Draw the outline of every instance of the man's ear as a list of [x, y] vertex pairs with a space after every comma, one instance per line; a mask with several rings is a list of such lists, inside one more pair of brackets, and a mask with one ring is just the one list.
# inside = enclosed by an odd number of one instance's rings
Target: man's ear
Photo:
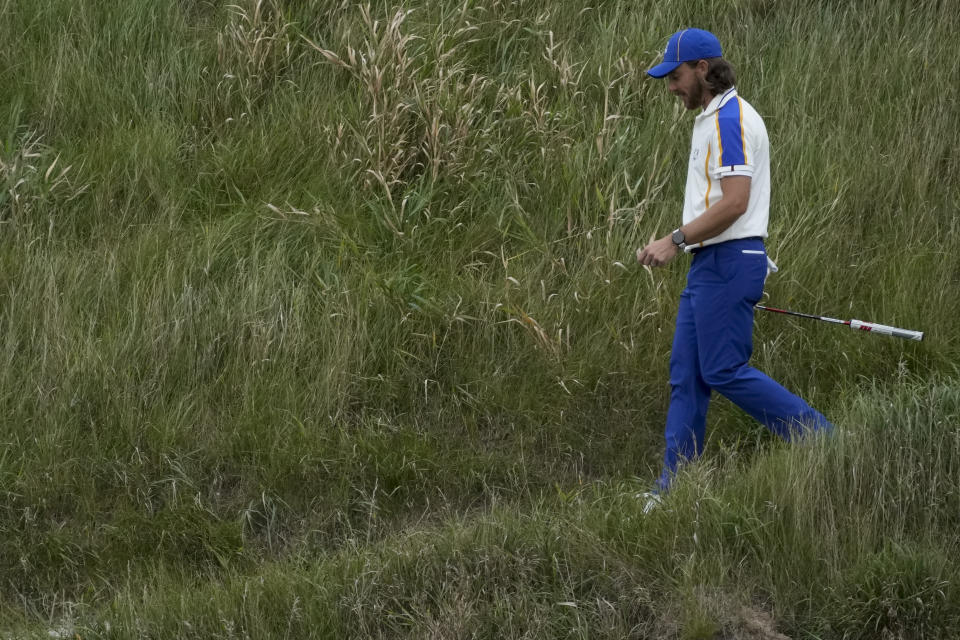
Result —
[[695, 70], [699, 79], [705, 80], [707, 73], [709, 69], [709, 64], [705, 59], [700, 59], [695, 66]]

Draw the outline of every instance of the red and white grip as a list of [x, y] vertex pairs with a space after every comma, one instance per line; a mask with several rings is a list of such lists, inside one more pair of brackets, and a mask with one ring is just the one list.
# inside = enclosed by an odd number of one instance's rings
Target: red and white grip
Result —
[[911, 340], [922, 341], [923, 337], [923, 332], [898, 328], [881, 324], [862, 321], [853, 319], [849, 324], [852, 329], [872, 332], [901, 338]]

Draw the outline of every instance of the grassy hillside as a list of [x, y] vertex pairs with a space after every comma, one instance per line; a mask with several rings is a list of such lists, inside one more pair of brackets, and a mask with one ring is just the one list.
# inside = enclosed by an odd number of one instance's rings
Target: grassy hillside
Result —
[[[0, 637], [392, 637], [949, 638], [960, 621], [957, 515], [960, 508], [960, 344], [959, 75], [954, 53], [960, 18], [949, 2], [599, 2], [589, 5], [543, 1], [356, 3], [283, 0], [10, 1], [0, 7], [0, 358]], [[644, 518], [634, 496], [649, 487], [658, 469], [667, 399], [667, 362], [685, 260], [653, 272], [634, 265], [634, 250], [679, 220], [692, 115], [643, 71], [657, 61], [668, 34], [686, 25], [717, 32], [739, 74], [738, 88], [765, 118], [772, 144], [774, 184], [769, 251], [782, 270], [766, 284], [771, 305], [925, 330], [919, 345], [779, 316], [757, 318], [754, 362], [837, 422], [837, 437], [785, 448], [721, 397], [711, 405], [707, 458], [687, 472], [662, 510]]]

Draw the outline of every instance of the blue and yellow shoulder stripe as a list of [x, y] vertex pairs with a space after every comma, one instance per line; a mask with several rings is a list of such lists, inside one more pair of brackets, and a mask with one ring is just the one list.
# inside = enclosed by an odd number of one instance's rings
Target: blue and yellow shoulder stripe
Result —
[[721, 169], [734, 170], [739, 166], [747, 164], [745, 137], [743, 126], [743, 109], [739, 96], [735, 95], [716, 111], [715, 118], [719, 146], [718, 165]]

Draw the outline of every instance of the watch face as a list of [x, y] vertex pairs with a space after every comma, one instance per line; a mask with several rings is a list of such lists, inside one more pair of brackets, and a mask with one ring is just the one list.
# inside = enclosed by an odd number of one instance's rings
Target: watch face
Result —
[[680, 230], [678, 229], [673, 232], [672, 236], [672, 240], [675, 244], [679, 245], [684, 244], [685, 240], [685, 234]]

